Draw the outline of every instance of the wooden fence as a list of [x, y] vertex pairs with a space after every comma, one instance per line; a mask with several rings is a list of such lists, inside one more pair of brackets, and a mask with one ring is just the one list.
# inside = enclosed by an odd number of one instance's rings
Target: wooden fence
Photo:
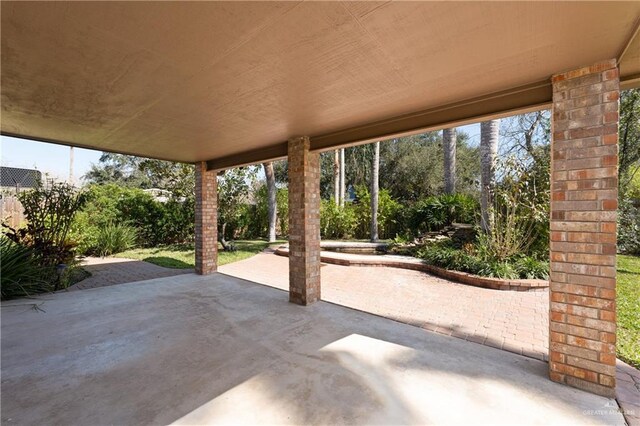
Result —
[[21, 204], [16, 196], [3, 194], [0, 199], [0, 217], [3, 223], [7, 224], [13, 228], [17, 228], [24, 223], [25, 219], [24, 215], [24, 211]]

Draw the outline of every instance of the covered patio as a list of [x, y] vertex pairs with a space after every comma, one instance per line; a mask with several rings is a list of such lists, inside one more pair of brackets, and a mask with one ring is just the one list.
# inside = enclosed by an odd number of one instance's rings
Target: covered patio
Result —
[[221, 274], [202, 276], [190, 274], [3, 303], [2, 310], [2, 423], [12, 424], [371, 424], [624, 424], [615, 401], [551, 382], [546, 378], [547, 363], [431, 332], [322, 301], [307, 308], [287, 303], [286, 292]]
[[[215, 417], [216, 422], [348, 423], [353, 422], [464, 422], [466, 416], [489, 422], [521, 422], [526, 409], [527, 419], [562, 423], [621, 422], [617, 413], [585, 418], [591, 410], [607, 410], [611, 401], [550, 382], [546, 378], [610, 398], [615, 394], [615, 335], [618, 102], [620, 90], [640, 86], [640, 5], [636, 2], [455, 3], [441, 2], [389, 3], [238, 2], [184, 3], [54, 3], [2, 2], [2, 135], [191, 163], [196, 167], [196, 270], [198, 274], [76, 293], [47, 296], [43, 315], [3, 304], [3, 416], [34, 422], [47, 417], [65, 423], [201, 422]], [[305, 307], [285, 303], [283, 293], [217, 274], [217, 172], [228, 168], [287, 157], [289, 186], [289, 301], [302, 306], [320, 302], [319, 153], [326, 150], [544, 109], [552, 108], [550, 336], [548, 364], [425, 333], [386, 320], [323, 303]], [[39, 345], [47, 337], [51, 346]]]

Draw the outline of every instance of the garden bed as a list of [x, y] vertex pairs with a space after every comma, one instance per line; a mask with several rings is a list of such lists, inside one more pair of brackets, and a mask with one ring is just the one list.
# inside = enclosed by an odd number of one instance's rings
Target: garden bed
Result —
[[[390, 255], [379, 256], [359, 255], [335, 252], [321, 251], [321, 262], [347, 266], [371, 266], [390, 267], [422, 271], [444, 278], [464, 284], [485, 288], [497, 290], [526, 291], [541, 291], [549, 287], [548, 281], [544, 280], [510, 279], [504, 279], [488, 277], [484, 277], [462, 272], [449, 270], [430, 265], [419, 259], [408, 256]], [[287, 245], [276, 248], [275, 255], [289, 256], [289, 249]]]

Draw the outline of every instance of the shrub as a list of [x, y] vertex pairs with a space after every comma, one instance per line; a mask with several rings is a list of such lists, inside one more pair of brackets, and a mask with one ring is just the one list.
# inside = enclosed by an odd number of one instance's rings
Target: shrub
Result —
[[125, 223], [136, 228], [137, 232], [137, 244], [144, 246], [153, 246], [187, 242], [193, 240], [194, 231], [195, 205], [194, 196], [189, 196], [183, 199], [172, 198], [165, 202], [156, 201], [153, 196], [139, 189], [122, 187], [111, 184], [105, 185], [92, 185], [87, 192], [88, 202], [77, 215], [72, 225], [72, 237], [78, 244], [78, 252], [82, 254], [97, 254], [97, 239], [99, 230], [113, 223]]
[[288, 234], [288, 228], [289, 224], [288, 219], [288, 188], [278, 188], [277, 193], [277, 218], [280, 230], [280, 234], [284, 236]]
[[548, 263], [529, 257], [515, 258], [503, 260], [487, 257], [474, 247], [466, 246], [462, 249], [455, 248], [450, 240], [445, 240], [428, 244], [417, 251], [417, 256], [423, 259], [428, 263], [438, 267], [490, 277], [505, 279], [516, 279], [520, 278], [533, 279], [548, 279], [549, 267]]
[[493, 206], [493, 224], [490, 232], [482, 233], [478, 236], [478, 247], [483, 257], [503, 262], [521, 253], [534, 254], [531, 248], [536, 245], [541, 252], [547, 252], [548, 230], [548, 192], [538, 188], [536, 179], [532, 177], [526, 166], [519, 163], [515, 159], [508, 158], [502, 162], [503, 177], [495, 191]]
[[492, 261], [488, 262], [484, 262], [482, 267], [479, 272], [479, 275], [498, 278], [503, 279], [518, 279], [519, 277], [518, 273], [514, 265], [507, 261]]
[[618, 219], [618, 247], [621, 252], [636, 255], [640, 255], [640, 208], [635, 206], [634, 205], [631, 199], [627, 198], [621, 201]]
[[97, 233], [95, 253], [101, 256], [107, 256], [127, 250], [135, 246], [136, 238], [137, 236], [136, 229], [127, 225], [119, 224], [109, 224], [99, 228]]
[[522, 257], [516, 261], [515, 268], [520, 278], [527, 279], [543, 279], [547, 280], [549, 277], [549, 263], [546, 261], [541, 261], [536, 259], [532, 257]]
[[462, 250], [454, 248], [449, 240], [445, 240], [441, 242], [429, 244], [417, 251], [417, 256], [425, 260], [429, 263], [439, 267], [475, 274], [481, 274], [485, 265], [480, 259]]
[[116, 205], [118, 212], [118, 220], [120, 223], [125, 222], [137, 229], [137, 241], [140, 246], [147, 247], [152, 247], [165, 243], [165, 233], [163, 227], [165, 224], [164, 218], [165, 212], [164, 206], [159, 202], [154, 199], [152, 195], [141, 190], [134, 189], [122, 193], [118, 200]]
[[454, 222], [467, 223], [473, 223], [477, 214], [479, 206], [477, 201], [468, 195], [460, 194], [445, 194], [438, 196], [430, 196], [415, 203], [407, 213], [406, 226], [410, 232], [418, 234], [427, 231], [438, 230]]
[[[397, 233], [399, 223], [398, 218], [402, 205], [391, 197], [388, 190], [380, 189], [378, 199], [378, 234], [379, 238], [384, 239], [389, 238]], [[371, 214], [371, 197], [368, 188], [361, 186], [356, 188], [356, 201], [350, 206], [353, 208], [356, 220], [354, 234], [356, 238], [370, 238]]]
[[353, 237], [354, 235], [357, 219], [352, 205], [347, 203], [343, 208], [336, 204], [332, 198], [331, 200], [322, 200], [320, 211], [321, 232], [322, 238], [331, 239], [344, 239]]
[[65, 183], [53, 182], [47, 187], [41, 185], [31, 190], [20, 193], [18, 197], [23, 207], [27, 223], [26, 227], [16, 230], [3, 225], [8, 231], [4, 234], [13, 241], [31, 248], [35, 257], [40, 265], [45, 267], [72, 263], [75, 257], [75, 243], [67, 238], [76, 212], [86, 203], [86, 193], [76, 191], [75, 188]]
[[51, 283], [44, 279], [44, 268], [40, 266], [34, 257], [31, 249], [18, 243], [12, 241], [5, 237], [0, 237], [0, 253], [1, 261], [0, 282], [1, 296], [2, 300], [18, 297], [22, 297], [41, 292], [48, 291], [52, 289]]

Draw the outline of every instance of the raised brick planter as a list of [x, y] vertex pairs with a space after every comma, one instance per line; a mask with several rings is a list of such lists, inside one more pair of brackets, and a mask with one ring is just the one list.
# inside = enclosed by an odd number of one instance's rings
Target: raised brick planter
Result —
[[[548, 287], [548, 281], [544, 280], [507, 280], [496, 278], [484, 277], [462, 272], [448, 270], [424, 263], [422, 260], [406, 256], [396, 256], [392, 255], [378, 256], [357, 255], [351, 254], [322, 251], [321, 256], [322, 262], [346, 266], [370, 266], [389, 267], [427, 272], [437, 276], [461, 283], [473, 286], [497, 290], [526, 291], [542, 291]], [[287, 246], [282, 246], [275, 250], [275, 254], [282, 256], [289, 256], [289, 250]]]

